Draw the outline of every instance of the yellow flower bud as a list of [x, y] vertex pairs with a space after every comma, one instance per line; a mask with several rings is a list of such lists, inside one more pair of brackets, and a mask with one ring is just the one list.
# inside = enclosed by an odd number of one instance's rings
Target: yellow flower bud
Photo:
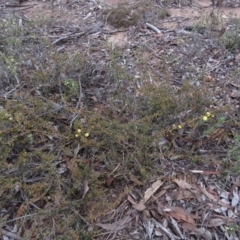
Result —
[[77, 132], [80, 133], [81, 133], [82, 130], [81, 129], [77, 129]]
[[206, 116], [209, 117], [211, 116], [211, 113], [210, 112], [206, 112]]
[[85, 133], [84, 137], [85, 136], [87, 138], [88, 138], [90, 134], [89, 133]]
[[178, 129], [182, 129], [182, 125], [178, 125]]
[[75, 137], [78, 138], [80, 136], [77, 134], [75, 134]]
[[203, 116], [202, 120], [203, 118], [203, 121], [207, 121], [208, 119], [208, 117], [207, 116]]

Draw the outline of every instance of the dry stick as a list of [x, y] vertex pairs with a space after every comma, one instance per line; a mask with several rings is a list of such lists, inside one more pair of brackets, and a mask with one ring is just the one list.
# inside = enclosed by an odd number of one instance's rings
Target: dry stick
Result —
[[52, 44], [54, 45], [64, 40], [70, 39], [69, 38], [69, 36], [64, 36], [66, 37], [61, 37], [53, 42]]
[[147, 27], [151, 29], [157, 33], [161, 33], [161, 31], [156, 27], [149, 23], [146, 23]]
[[[6, 223], [13, 222], [20, 219], [28, 217], [32, 217], [32, 216], [40, 214], [38, 213], [40, 212], [26, 215], [19, 217], [6, 221]], [[47, 212], [47, 211], [46, 210], [46, 212]]]
[[82, 106], [82, 102], [83, 94], [82, 90], [81, 77], [82, 74], [81, 74], [78, 79], [78, 83], [79, 87], [78, 85], [79, 89], [79, 100], [76, 106], [76, 108], [79, 108], [79, 106], [81, 110]]
[[[27, 7], [23, 8], [22, 7], [24, 6], [15, 7], [18, 9], [14, 9], [14, 13], [15, 12], [26, 10], [31, 8], [37, 5], [38, 4], [34, 4]], [[10, 6], [9, 6], [8, 6], [4, 9], [7, 10], [11, 10], [6, 8], [10, 8]]]
[[102, 29], [101, 32], [104, 34], [113, 34], [121, 32], [125, 32], [129, 30], [126, 28], [125, 29], [113, 30]]
[[77, 118], [79, 114], [80, 113], [74, 113], [71, 120], [70, 124], [70, 128], [72, 128], [74, 122]]
[[[81, 77], [83, 74], [81, 74], [78, 79], [79, 94], [79, 98], [78, 102], [76, 106], [76, 109], [80, 108], [81, 111], [83, 104], [82, 102], [83, 94], [82, 90]], [[74, 113], [70, 123], [70, 127], [71, 129], [74, 122], [79, 115], [79, 112], [75, 113]]]
[[23, 240], [23, 238], [22, 238], [16, 234], [5, 230], [3, 228], [1, 231], [3, 235], [8, 236], [6, 237], [12, 238], [18, 240]]
[[184, 237], [175, 219], [171, 217], [170, 216], [171, 223], [173, 228], [178, 234], [181, 239], [184, 239]]
[[161, 230], [162, 230], [163, 233], [168, 236], [171, 240], [175, 240], [176, 239], [174, 235], [166, 228], [161, 224], [158, 222], [153, 218], [153, 220], [155, 224], [155, 226]]
[[1, 6], [11, 8], [16, 8], [19, 7], [17, 8], [30, 7], [35, 5], [37, 4], [31, 5], [26, 5], [12, 4], [5, 4]]
[[[53, 42], [52, 44], [54, 45], [64, 40], [67, 40], [72, 38], [81, 37], [88, 33], [88, 31], [84, 32], [76, 33], [70, 33], [62, 36], [58, 36], [59, 38], [54, 41]], [[52, 37], [58, 37], [56, 36], [49, 36]]]
[[81, 220], [89, 226], [91, 227], [92, 225], [83, 217], [74, 209], [73, 209], [76, 215], [80, 217]]

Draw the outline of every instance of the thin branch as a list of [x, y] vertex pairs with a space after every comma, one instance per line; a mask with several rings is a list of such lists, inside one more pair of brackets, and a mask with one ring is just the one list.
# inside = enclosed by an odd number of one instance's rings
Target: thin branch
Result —
[[161, 33], [161, 32], [158, 28], [153, 25], [149, 23], [146, 23], [147, 27], [151, 29], [157, 33]]

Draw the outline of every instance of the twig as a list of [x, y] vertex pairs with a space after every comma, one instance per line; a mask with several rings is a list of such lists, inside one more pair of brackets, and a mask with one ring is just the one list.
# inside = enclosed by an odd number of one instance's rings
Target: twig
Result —
[[[34, 6], [32, 5], [26, 5], [12, 4], [4, 4], [3, 7], [13, 8], [18, 7], [20, 8], [25, 7]], [[36, 5], [35, 3], [34, 5]]]
[[8, 10], [7, 8], [18, 8], [13, 11], [15, 12], [29, 9], [37, 5], [38, 4], [33, 4], [31, 5], [0, 5], [0, 8], [5, 8], [7, 10]]
[[112, 31], [104, 29], [103, 28], [102, 33], [107, 34], [114, 34], [120, 32], [124, 32], [128, 31], [128, 29], [114, 30]]
[[93, 226], [83, 217], [74, 209], [73, 209], [76, 215], [78, 215], [84, 223], [85, 223], [89, 226]]
[[158, 222], [153, 218], [153, 222], [154, 221], [157, 228], [158, 228], [172, 240], [176, 240], [176, 237], [166, 228], [161, 224]]
[[[54, 45], [60, 42], [65, 40], [65, 41], [69, 39], [74, 38], [81, 37], [87, 34], [89, 31], [85, 31], [87, 32], [75, 33], [71, 33], [64, 36], [60, 36], [60, 38], [59, 38], [52, 43]], [[49, 36], [52, 37], [58, 37], [56, 36]]]
[[71, 120], [70, 124], [70, 128], [72, 128], [72, 126], [75, 120], [76, 120], [79, 115], [79, 113], [74, 113]]
[[2, 231], [2, 234], [10, 238], [12, 238], [18, 240], [23, 240], [23, 238], [22, 238], [16, 234], [5, 230], [4, 229], [0, 230]]
[[76, 106], [77, 110], [80, 106], [80, 110], [82, 107], [82, 102], [83, 94], [82, 90], [81, 77], [82, 74], [81, 74], [78, 79], [79, 94], [79, 98], [78, 102]]
[[149, 23], [146, 23], [147, 27], [151, 29], [157, 33], [161, 33], [161, 31], [156, 27]]

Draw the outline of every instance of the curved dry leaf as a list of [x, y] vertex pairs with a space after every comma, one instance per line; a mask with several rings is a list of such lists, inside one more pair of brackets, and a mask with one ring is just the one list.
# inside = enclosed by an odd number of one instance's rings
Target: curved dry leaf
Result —
[[198, 233], [204, 237], [204, 238], [208, 240], [212, 240], [213, 238], [212, 234], [211, 233], [211, 232], [204, 228], [199, 228], [198, 231]]
[[111, 231], [117, 231], [125, 228], [126, 227], [128, 222], [131, 221], [132, 218], [129, 216], [126, 217], [114, 223], [108, 224], [96, 223], [95, 225], [100, 227], [106, 230]]
[[109, 188], [111, 186], [114, 180], [114, 178], [112, 177], [108, 177], [106, 181], [106, 184]]
[[83, 184], [84, 186], [84, 192], [82, 198], [83, 200], [86, 194], [89, 190], [88, 181], [86, 180], [85, 179]]
[[128, 201], [134, 205], [135, 204], [137, 204], [137, 202], [135, 202], [135, 201], [129, 194], [127, 198], [128, 200]]
[[171, 216], [170, 218], [172, 226], [175, 231], [179, 236], [181, 239], [184, 239], [184, 237], [178, 225], [177, 221], [175, 221]]
[[189, 199], [196, 198], [195, 194], [194, 194], [190, 191], [186, 189], [181, 190], [176, 192], [173, 192], [172, 197], [172, 198], [176, 200]]
[[158, 236], [160, 237], [164, 235], [162, 234], [160, 229], [156, 228], [155, 229], [155, 236], [159, 237]]
[[186, 222], [190, 223], [194, 225], [195, 225], [195, 221], [194, 220], [187, 211], [182, 208], [178, 207], [174, 207], [173, 206], [172, 211], [171, 211], [166, 215], [168, 215], [180, 221], [180, 220]]
[[146, 190], [144, 195], [144, 199], [143, 200], [145, 204], [150, 198], [158, 189], [163, 183], [161, 182], [163, 181], [158, 180], [154, 182], [151, 187]]
[[95, 103], [98, 102], [97, 97], [96, 96], [92, 96], [91, 98]]
[[131, 173], [129, 173], [129, 176], [128, 174], [130, 181], [131, 181], [137, 184], [138, 186], [143, 185], [143, 183], [137, 179], [138, 178]]
[[174, 179], [173, 182], [174, 182], [180, 187], [184, 189], [193, 189], [193, 186], [185, 181], [180, 179]]
[[141, 202], [137, 204], [133, 204], [132, 207], [137, 210], [140, 211], [142, 211], [146, 209], [146, 207], [143, 202]]
[[210, 219], [209, 223], [204, 226], [212, 227], [216, 227], [221, 226], [226, 223], [226, 220], [221, 218], [214, 218]]
[[193, 232], [198, 232], [198, 230], [196, 226], [192, 224], [187, 222], [183, 222], [182, 225], [183, 228], [187, 230], [189, 230]]

